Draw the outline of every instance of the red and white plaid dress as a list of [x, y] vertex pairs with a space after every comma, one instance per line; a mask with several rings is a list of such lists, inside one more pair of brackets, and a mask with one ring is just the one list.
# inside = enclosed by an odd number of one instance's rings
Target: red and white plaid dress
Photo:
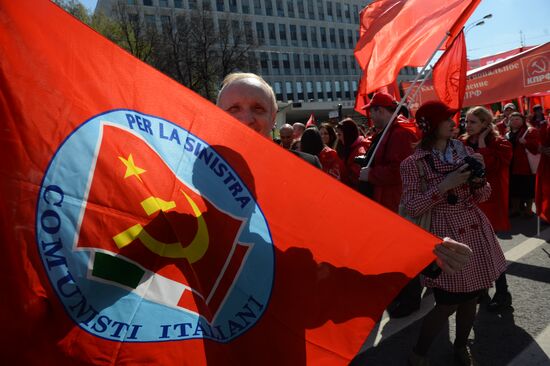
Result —
[[[431, 232], [440, 237], [449, 237], [470, 247], [473, 252], [472, 260], [461, 270], [453, 275], [442, 273], [435, 279], [426, 278], [425, 283], [426, 287], [436, 287], [451, 292], [470, 292], [491, 287], [493, 282], [506, 268], [506, 261], [503, 253], [490, 222], [476, 204], [489, 198], [491, 191], [489, 183], [477, 189], [472, 189], [467, 183], [441, 195], [436, 185], [443, 181], [446, 175], [464, 164], [463, 157], [473, 153], [472, 149], [463, 145], [457, 140], [450, 140], [447, 151], [447, 162], [435, 152], [426, 151], [419, 148], [401, 164], [401, 175], [403, 183], [402, 202], [412, 217], [419, 216], [428, 210], [432, 210]], [[427, 192], [421, 192], [420, 179], [416, 161], [420, 160], [426, 174]], [[447, 203], [447, 197], [449, 193], [457, 195], [458, 200], [456, 204]], [[431, 156], [435, 170], [428, 162], [429, 156]]]

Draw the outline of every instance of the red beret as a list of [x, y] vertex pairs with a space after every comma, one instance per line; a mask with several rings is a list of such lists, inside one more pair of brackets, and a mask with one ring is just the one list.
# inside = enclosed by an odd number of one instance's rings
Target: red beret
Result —
[[449, 107], [445, 104], [441, 102], [437, 101], [428, 101], [421, 106], [417, 111], [415, 116], [417, 121], [428, 125], [426, 126], [430, 129], [436, 128], [440, 123], [450, 118], [459, 111]]

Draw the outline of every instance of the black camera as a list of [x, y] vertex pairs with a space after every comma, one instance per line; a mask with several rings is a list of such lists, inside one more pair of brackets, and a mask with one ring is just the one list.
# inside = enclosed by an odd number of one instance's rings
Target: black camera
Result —
[[464, 158], [464, 162], [468, 164], [468, 170], [470, 170], [471, 171], [470, 180], [477, 178], [481, 178], [479, 179], [485, 178], [486, 173], [484, 168], [483, 166], [478, 160], [471, 156], [467, 156]]
[[367, 155], [361, 155], [354, 158], [354, 163], [355, 163], [362, 167], [366, 167], [368, 164], [368, 160]]

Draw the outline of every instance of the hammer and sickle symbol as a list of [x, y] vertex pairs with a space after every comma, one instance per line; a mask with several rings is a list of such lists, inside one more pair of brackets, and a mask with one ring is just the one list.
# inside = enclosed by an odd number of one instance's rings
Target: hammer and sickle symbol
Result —
[[[180, 242], [170, 243], [166, 243], [158, 240], [149, 234], [141, 224], [137, 224], [120, 233], [112, 238], [119, 249], [128, 245], [137, 238], [152, 252], [160, 256], [175, 259], [186, 258], [191, 264], [199, 261], [205, 254], [209, 245], [209, 235], [207, 226], [200, 210], [196, 204], [186, 193], [181, 190], [191, 207], [194, 215], [196, 217], [198, 226], [195, 236], [189, 245], [184, 247]], [[175, 201], [165, 201], [157, 197], [152, 196], [140, 202], [148, 217], [160, 210], [165, 212], [176, 207]]]

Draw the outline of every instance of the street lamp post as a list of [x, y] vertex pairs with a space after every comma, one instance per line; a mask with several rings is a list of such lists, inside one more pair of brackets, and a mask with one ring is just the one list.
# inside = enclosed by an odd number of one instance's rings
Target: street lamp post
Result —
[[477, 26], [481, 26], [481, 25], [485, 24], [485, 20], [488, 19], [492, 18], [492, 14], [487, 14], [482, 18], [475, 21], [466, 26], [464, 32], [465, 35], [473, 28]]

